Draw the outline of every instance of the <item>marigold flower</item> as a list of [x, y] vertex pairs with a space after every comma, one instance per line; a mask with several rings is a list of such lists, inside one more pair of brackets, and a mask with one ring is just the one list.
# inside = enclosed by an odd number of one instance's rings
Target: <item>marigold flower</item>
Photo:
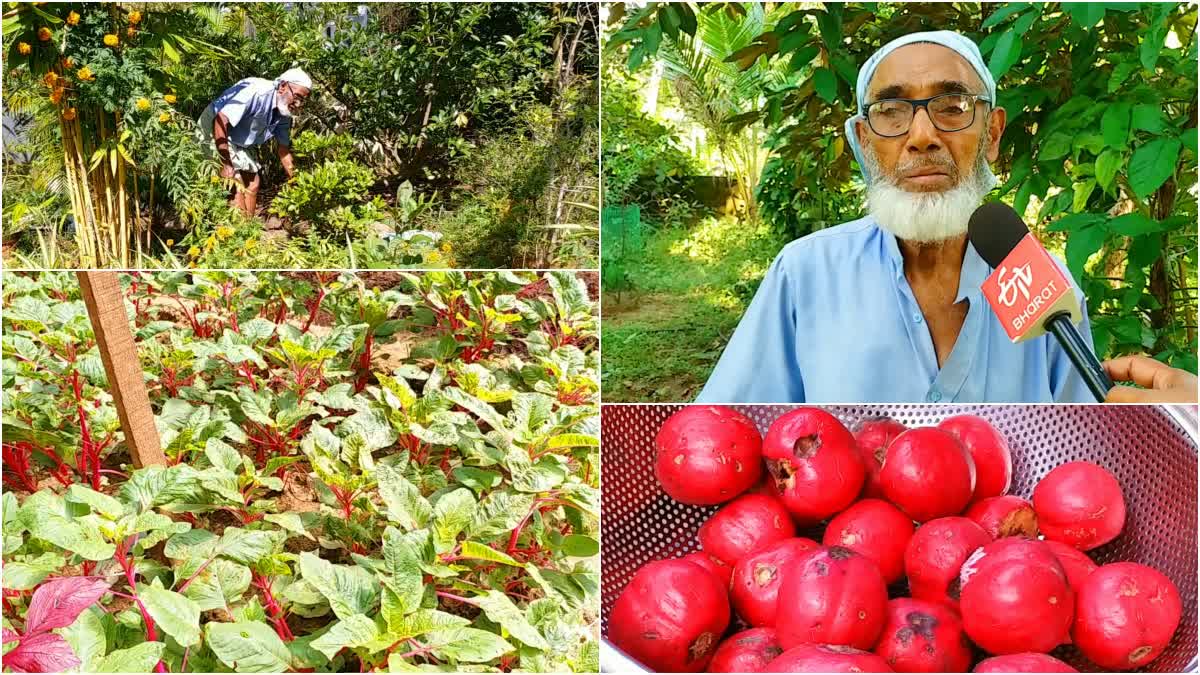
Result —
[[215, 184], [220, 182], [220, 177], [216, 175], [214, 175], [210, 178], [211, 182]]
[[68, 15], [66, 21], [68, 24], [74, 26], [79, 24], [81, 16], [75, 11], [71, 11]]
[[429, 252], [426, 257], [427, 262], [434, 263], [438, 262], [442, 259], [441, 255], [438, 251], [434, 250]]
[[158, 120], [161, 123], [165, 123], [170, 121], [171, 117], [169, 113], [164, 112], [159, 115]]
[[221, 240], [227, 239], [234, 234], [233, 228], [228, 226], [221, 226], [217, 228], [216, 233], [217, 237]]
[[72, 107], [65, 110], [63, 114], [63, 119], [67, 121], [71, 121], [75, 120], [77, 116], [77, 112], [76, 108]]
[[85, 81], [89, 81], [94, 79], [94, 74], [88, 66], [84, 66], [78, 70], [77, 75], [80, 80]]
[[103, 38], [103, 42], [106, 46], [113, 47], [117, 47], [119, 43], [119, 39], [117, 35], [113, 34], [106, 34]]
[[52, 32], [50, 28], [44, 26], [38, 29], [38, 36], [39, 40], [44, 42], [49, 41], [52, 37]]
[[52, 71], [48, 71], [43, 78], [43, 83], [48, 87], [53, 88], [57, 81], [58, 77], [56, 73]]
[[129, 23], [134, 25], [139, 24], [142, 18], [142, 15], [140, 11], [135, 10], [129, 13], [128, 17]]
[[175, 104], [178, 98], [173, 94], [165, 94], [164, 97], [164, 101], [169, 104]]
[[66, 57], [61, 60], [61, 64], [64, 69], [69, 70], [74, 68], [74, 62], [72, 57]]
[[201, 252], [197, 246], [192, 246], [187, 250], [187, 255], [194, 258], [199, 256]]
[[441, 249], [443, 252], [448, 254], [452, 251], [452, 247], [450, 243], [447, 242], [442, 245]]
[[20, 42], [18, 45], [18, 50], [21, 55], [29, 55], [32, 49], [30, 44], [24, 42]]
[[170, 247], [174, 245], [174, 243], [175, 243], [173, 239], [167, 239], [166, 242], [166, 246]]
[[137, 109], [142, 111], [147, 110], [151, 107], [151, 103], [148, 99], [143, 97], [144, 98], [139, 98], [136, 102]]
[[55, 88], [49, 95], [49, 99], [53, 104], [57, 105], [61, 102], [63, 95], [63, 89]]
[[132, 38], [136, 35], [136, 29], [132, 26], [131, 26], [126, 29], [126, 33], [127, 37]]

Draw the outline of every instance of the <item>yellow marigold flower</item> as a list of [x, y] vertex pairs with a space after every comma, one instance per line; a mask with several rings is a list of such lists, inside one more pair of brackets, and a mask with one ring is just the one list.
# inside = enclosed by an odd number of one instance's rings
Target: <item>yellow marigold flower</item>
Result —
[[48, 71], [45, 75], [43, 79], [43, 83], [48, 87], [54, 87], [58, 77], [56, 73], [52, 71]]
[[80, 80], [87, 81], [94, 79], [94, 74], [88, 66], [83, 66], [85, 67], [80, 68], [77, 74]]
[[435, 263], [441, 261], [441, 256], [438, 251], [434, 250], [429, 252], [426, 257], [427, 261], [431, 263]]
[[79, 24], [81, 16], [75, 11], [71, 11], [68, 15], [66, 22], [70, 25], [74, 26]]
[[29, 55], [32, 49], [30, 44], [23, 42], [18, 43], [18, 50], [21, 55]]
[[50, 28], [42, 26], [38, 31], [38, 36], [39, 40], [45, 42], [50, 40], [52, 36], [52, 32]]
[[244, 248], [248, 251], [252, 249], [256, 246], [257, 241], [254, 239], [248, 239], [244, 244]]
[[151, 102], [145, 97], [137, 99], [136, 106], [138, 110], [148, 110], [151, 106]]
[[129, 23], [136, 25], [141, 22], [142, 16], [141, 12], [136, 10], [129, 13], [128, 17]]
[[164, 112], [159, 115], [158, 120], [161, 123], [166, 123], [170, 121], [171, 117], [169, 113]]
[[113, 47], [117, 47], [119, 43], [119, 39], [117, 35], [113, 34], [106, 34], [103, 38], [103, 42], [106, 46]]
[[63, 114], [63, 118], [67, 121], [71, 121], [75, 120], [77, 116], [77, 109], [72, 107], [65, 110]]
[[166, 245], [169, 247], [174, 245], [174, 243], [175, 243], [173, 239], [170, 239], [166, 240]]
[[216, 175], [214, 175], [210, 178], [211, 182], [215, 184], [220, 182], [220, 177]]
[[175, 104], [178, 98], [173, 94], [165, 94], [164, 97], [164, 101], [169, 104]]
[[221, 226], [217, 228], [216, 233], [218, 239], [223, 240], [228, 238], [234, 234], [233, 228], [228, 226]]
[[443, 252], [448, 254], [452, 251], [452, 247], [450, 243], [447, 242], [442, 245], [441, 249]]
[[187, 250], [187, 255], [194, 258], [199, 256], [201, 252], [199, 248], [193, 245]]

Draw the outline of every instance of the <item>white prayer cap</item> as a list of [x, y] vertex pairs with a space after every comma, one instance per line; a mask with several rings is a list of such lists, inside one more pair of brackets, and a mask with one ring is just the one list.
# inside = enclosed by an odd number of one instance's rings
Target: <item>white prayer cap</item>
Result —
[[293, 68], [284, 72], [276, 81], [277, 85], [282, 82], [288, 82], [312, 90], [312, 81], [308, 74], [299, 68]]

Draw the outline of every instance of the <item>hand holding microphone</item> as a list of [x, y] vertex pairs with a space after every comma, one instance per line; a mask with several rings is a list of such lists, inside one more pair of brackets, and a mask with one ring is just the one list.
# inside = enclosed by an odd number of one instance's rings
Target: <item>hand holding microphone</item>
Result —
[[1198, 399], [1198, 377], [1184, 370], [1174, 368], [1148, 357], [1138, 355], [1121, 357], [1103, 362], [1103, 366], [1113, 380], [1121, 382], [1133, 382], [1138, 387], [1118, 386], [1114, 387], [1109, 391], [1105, 400], [1110, 403], [1196, 403]]
[[1050, 255], [1032, 235], [1017, 213], [1004, 203], [992, 202], [979, 207], [971, 216], [968, 227], [968, 238], [981, 257], [995, 270], [983, 283], [983, 293], [1012, 341], [1019, 342], [1048, 333], [1053, 334], [1098, 402], [1104, 401], [1113, 383], [1074, 325], [1083, 319], [1070, 281]]

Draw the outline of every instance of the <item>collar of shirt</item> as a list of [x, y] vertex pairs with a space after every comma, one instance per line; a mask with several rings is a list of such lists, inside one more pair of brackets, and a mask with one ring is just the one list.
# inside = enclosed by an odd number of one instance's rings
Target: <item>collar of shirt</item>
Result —
[[[979, 255], [972, 244], [968, 240], [960, 273], [960, 280], [955, 303], [970, 299], [974, 305], [977, 297], [981, 297], [982, 284], [991, 273], [992, 269]], [[892, 264], [897, 283], [907, 283], [904, 274], [903, 258], [899, 248], [897, 238], [872, 220], [884, 242], [885, 249]]]

